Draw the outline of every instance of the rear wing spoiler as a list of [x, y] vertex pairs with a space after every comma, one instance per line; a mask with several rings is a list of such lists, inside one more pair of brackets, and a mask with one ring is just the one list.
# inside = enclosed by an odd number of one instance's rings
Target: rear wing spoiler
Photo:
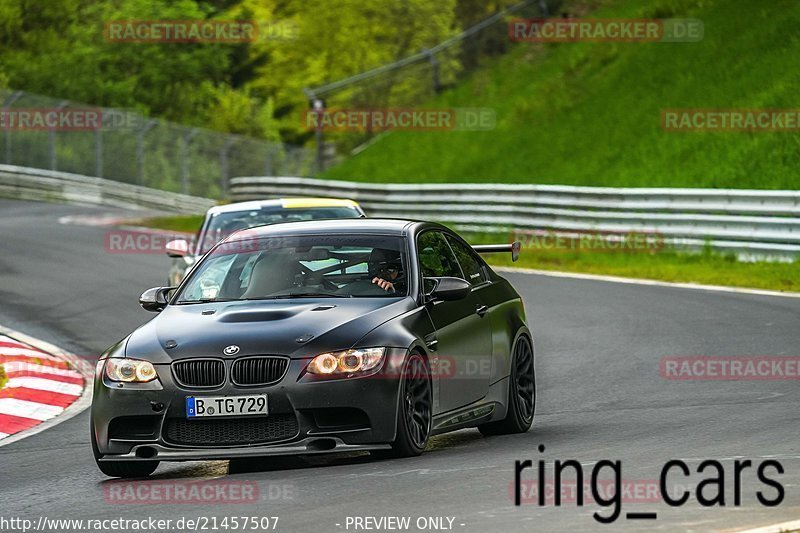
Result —
[[507, 244], [472, 245], [472, 246], [475, 251], [481, 254], [490, 253], [503, 253], [510, 252], [512, 256], [512, 261], [516, 261], [518, 260], [521, 248], [521, 241], [517, 241]]

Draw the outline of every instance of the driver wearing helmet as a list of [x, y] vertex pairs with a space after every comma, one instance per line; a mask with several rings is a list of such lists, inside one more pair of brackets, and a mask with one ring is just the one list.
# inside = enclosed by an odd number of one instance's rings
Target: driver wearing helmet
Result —
[[376, 248], [371, 253], [368, 262], [368, 269], [369, 275], [373, 277], [371, 283], [375, 284], [387, 292], [395, 292], [395, 284], [399, 282], [399, 279], [402, 268], [402, 264], [399, 252], [391, 250]]

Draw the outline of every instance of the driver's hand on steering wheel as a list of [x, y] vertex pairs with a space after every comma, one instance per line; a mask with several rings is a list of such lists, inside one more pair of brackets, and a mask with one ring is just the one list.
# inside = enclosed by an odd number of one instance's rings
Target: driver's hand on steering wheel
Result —
[[395, 292], [394, 284], [387, 280], [383, 279], [379, 277], [372, 278], [372, 283], [377, 285], [386, 291]]

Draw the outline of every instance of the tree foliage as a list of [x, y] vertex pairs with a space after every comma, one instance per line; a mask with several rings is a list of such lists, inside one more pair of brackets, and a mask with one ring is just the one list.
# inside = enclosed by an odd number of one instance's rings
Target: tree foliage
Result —
[[[128, 108], [168, 120], [271, 139], [304, 140], [300, 115], [309, 106], [301, 89], [352, 75], [410, 55], [448, 38], [493, 10], [512, 2], [469, 0], [192, 0], [4, 0], [0, 5], [0, 86], [97, 105]], [[253, 20], [260, 27], [259, 37], [250, 43], [137, 43], [111, 42], [104, 37], [104, 24], [116, 20]]]

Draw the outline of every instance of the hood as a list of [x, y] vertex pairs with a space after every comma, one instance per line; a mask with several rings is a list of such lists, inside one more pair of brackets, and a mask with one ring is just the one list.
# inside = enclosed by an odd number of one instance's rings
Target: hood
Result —
[[229, 357], [222, 353], [227, 346], [236, 345], [239, 349], [235, 356], [266, 354], [286, 355], [295, 358], [309, 357], [329, 351], [348, 349], [370, 331], [385, 322], [414, 308], [413, 298], [406, 297], [401, 299], [377, 298], [277, 300], [207, 303], [169, 306], [156, 317], [133, 332], [129, 338], [125, 351], [127, 357], [145, 359], [155, 363], [168, 363], [174, 360], [191, 357]]

